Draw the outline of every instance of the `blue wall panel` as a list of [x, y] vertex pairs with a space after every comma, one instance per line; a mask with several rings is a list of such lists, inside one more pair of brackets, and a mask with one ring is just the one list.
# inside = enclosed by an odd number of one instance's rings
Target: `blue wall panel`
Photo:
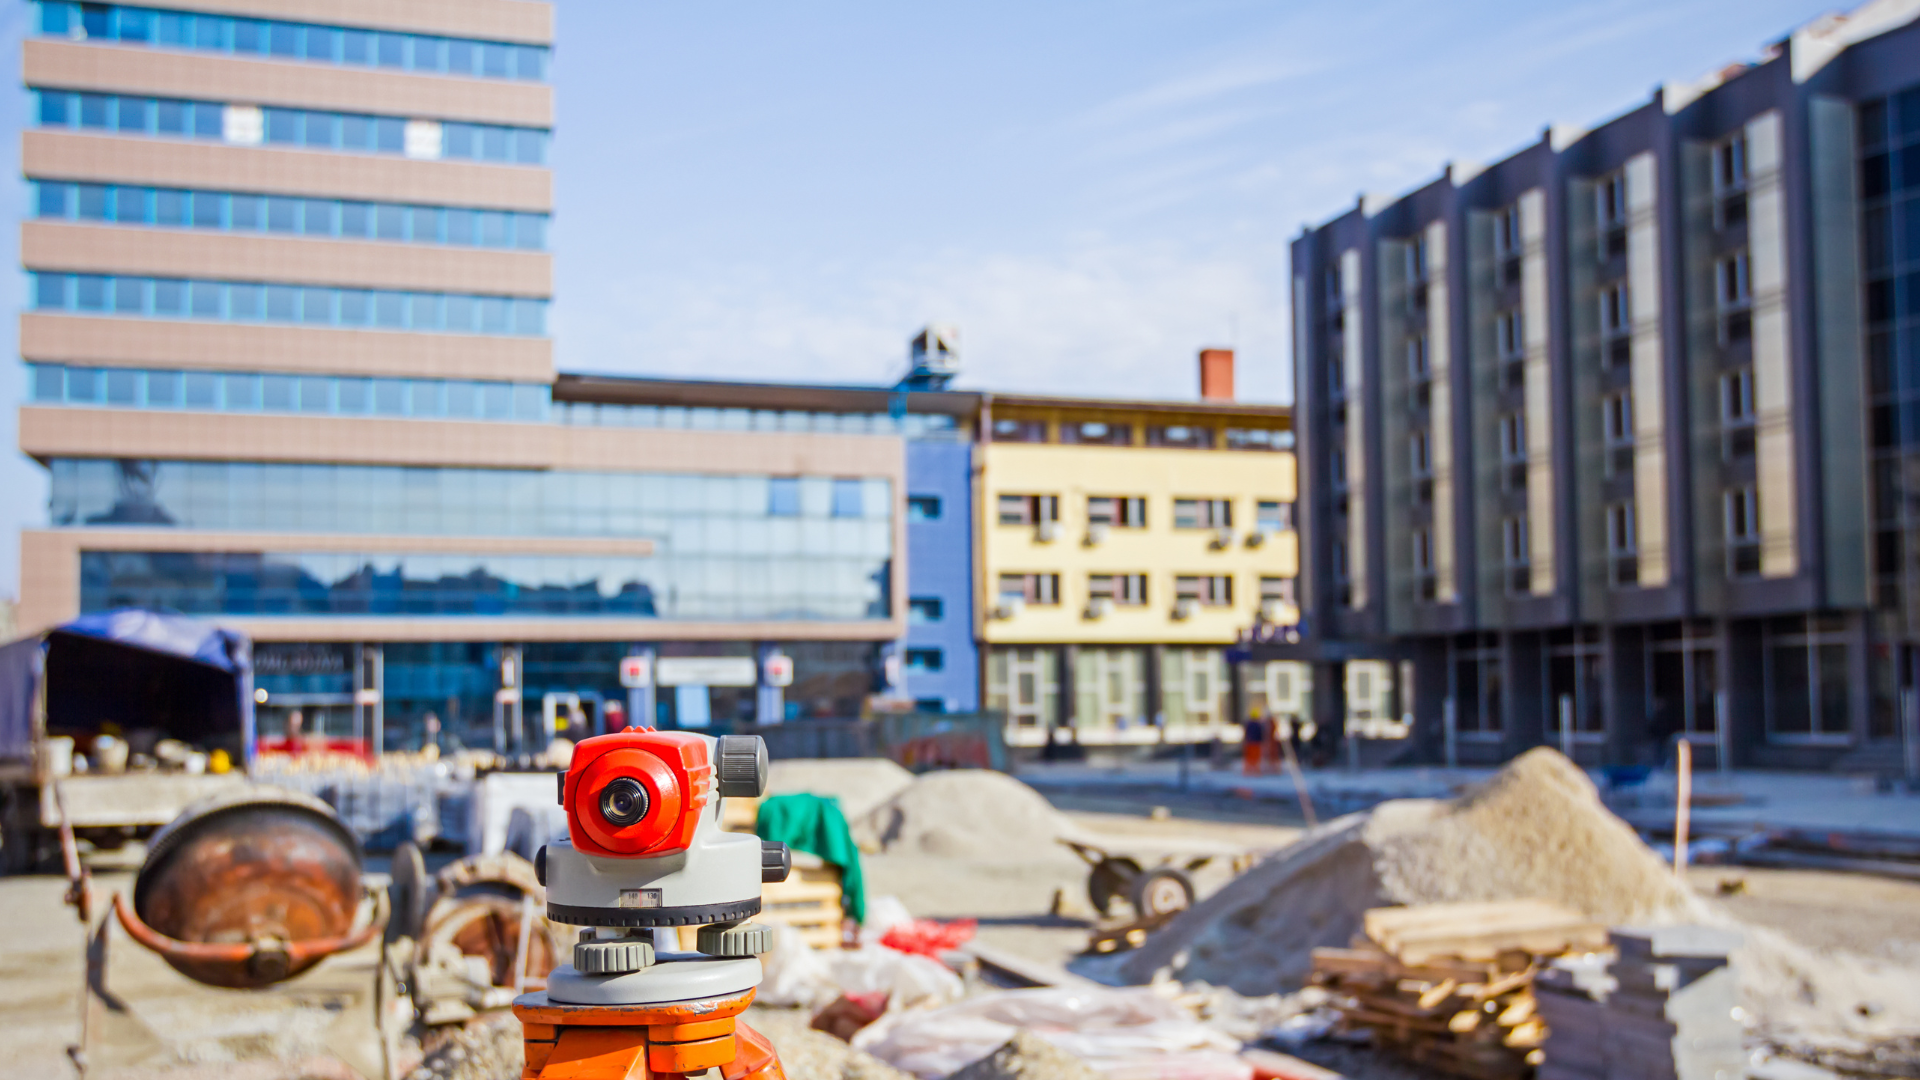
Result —
[[[905, 682], [908, 695], [917, 700], [940, 699], [948, 712], [972, 712], [979, 708], [978, 654], [973, 638], [973, 609], [971, 445], [944, 441], [909, 441], [907, 445], [907, 496], [939, 499], [939, 519], [916, 522], [910, 514], [907, 529], [909, 599], [938, 599], [941, 617], [934, 622], [911, 621], [905, 642], [909, 663]], [[940, 671], [913, 668], [911, 661], [920, 650], [939, 650]]]

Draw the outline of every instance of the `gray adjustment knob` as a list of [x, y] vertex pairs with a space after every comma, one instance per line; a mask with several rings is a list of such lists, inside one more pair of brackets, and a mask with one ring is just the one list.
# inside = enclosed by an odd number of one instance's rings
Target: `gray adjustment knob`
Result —
[[654, 964], [654, 950], [651, 943], [635, 940], [596, 940], [579, 942], [574, 945], [573, 965], [581, 974], [602, 975], [623, 974], [642, 970]]
[[763, 883], [784, 882], [790, 873], [792, 862], [790, 848], [783, 842], [762, 840], [762, 867]]
[[700, 953], [712, 956], [737, 958], [761, 955], [771, 950], [771, 930], [767, 926], [751, 923], [713, 924], [701, 926], [698, 931], [696, 948]]
[[722, 797], [736, 797], [757, 798], [766, 790], [768, 775], [768, 756], [764, 740], [756, 735], [722, 735], [718, 739], [716, 773], [718, 794]]

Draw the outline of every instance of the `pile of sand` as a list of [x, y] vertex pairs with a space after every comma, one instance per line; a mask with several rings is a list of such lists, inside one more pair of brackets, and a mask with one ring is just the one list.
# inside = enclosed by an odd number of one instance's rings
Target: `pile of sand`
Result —
[[862, 825], [885, 851], [1012, 862], [1044, 862], [1058, 859], [1064, 852], [1056, 838], [1076, 833], [1073, 824], [1033, 789], [1007, 775], [990, 770], [966, 769], [928, 773], [868, 814]]
[[953, 1073], [949, 1080], [1099, 1080], [1100, 1074], [1081, 1060], [1034, 1034], [1021, 1030], [991, 1054]]
[[847, 759], [798, 759], [771, 762], [767, 793], [771, 795], [794, 794], [813, 794], [836, 798], [849, 822], [857, 821], [914, 783], [914, 775], [894, 762], [884, 758], [851, 758]]
[[1597, 790], [1585, 774], [1555, 751], [1541, 747], [1521, 756], [1479, 789], [1455, 801], [1406, 800], [1383, 804], [1367, 815], [1351, 815], [1322, 826], [1237, 879], [1154, 936], [1119, 967], [1127, 981], [1146, 981], [1166, 967], [1184, 981], [1203, 981], [1254, 996], [1296, 988], [1310, 972], [1312, 948], [1345, 945], [1358, 930], [1365, 909], [1386, 905], [1537, 897], [1560, 902], [1610, 924], [1695, 920], [1709, 917], [1704, 904], [1676, 882], [1667, 866], [1600, 802]]

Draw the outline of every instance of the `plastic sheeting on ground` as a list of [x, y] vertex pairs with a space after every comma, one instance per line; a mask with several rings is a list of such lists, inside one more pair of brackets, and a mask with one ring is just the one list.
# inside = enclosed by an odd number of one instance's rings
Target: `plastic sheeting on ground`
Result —
[[961, 998], [965, 987], [958, 976], [938, 961], [872, 944], [851, 950], [812, 950], [796, 933], [783, 926], [775, 926], [773, 949], [762, 957], [764, 975], [756, 999], [766, 1005], [819, 1007], [843, 994], [885, 993], [889, 1010], [941, 1005]]
[[994, 992], [940, 1008], [889, 1013], [857, 1034], [852, 1044], [890, 1064], [928, 1080], [945, 1077], [992, 1053], [1023, 1028], [1102, 1071], [1111, 1080], [1251, 1080], [1252, 1068], [1237, 1057], [1238, 1042], [1196, 1020], [1184, 1010], [1147, 989], [1049, 988]]

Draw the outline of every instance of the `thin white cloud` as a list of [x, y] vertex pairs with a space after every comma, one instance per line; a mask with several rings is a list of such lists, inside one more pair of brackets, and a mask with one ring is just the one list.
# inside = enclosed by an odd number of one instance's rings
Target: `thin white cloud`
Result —
[[1236, 344], [1242, 348], [1242, 396], [1272, 401], [1288, 397], [1283, 345], [1285, 321], [1271, 277], [1236, 253], [1212, 257], [1108, 243], [1087, 245], [1055, 257], [945, 253], [908, 264], [871, 268], [863, 275], [807, 275], [764, 270], [683, 276], [672, 282], [634, 279], [608, 287], [633, 301], [619, 304], [629, 347], [588, 368], [649, 374], [862, 382], [888, 381], [902, 372], [908, 338], [922, 323], [937, 319], [959, 323], [964, 343], [962, 384], [1000, 389], [1119, 396], [1189, 397], [1195, 393], [1194, 355], [1202, 345]]

